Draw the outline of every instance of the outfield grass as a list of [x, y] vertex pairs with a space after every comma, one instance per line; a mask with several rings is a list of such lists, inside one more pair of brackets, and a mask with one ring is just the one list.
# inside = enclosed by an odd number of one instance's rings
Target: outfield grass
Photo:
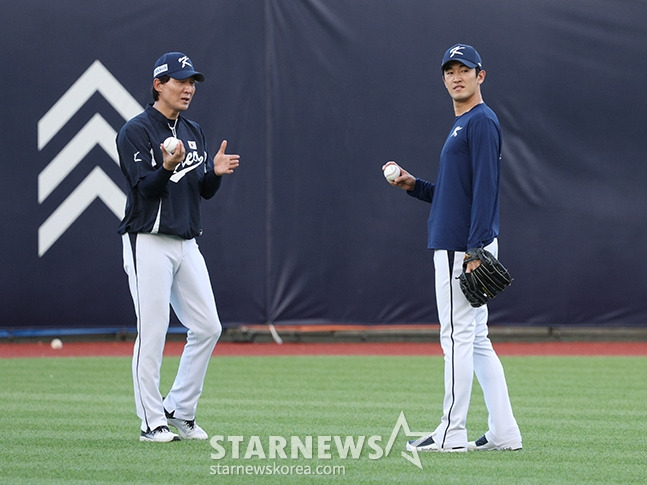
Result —
[[[467, 484], [646, 483], [647, 471], [647, 357], [503, 357], [514, 408], [525, 441], [522, 452], [421, 453], [422, 471], [400, 455], [408, 438], [401, 430], [388, 456], [371, 460], [374, 450], [365, 443], [358, 458], [341, 458], [331, 437], [331, 457], [308, 457], [269, 459], [269, 436], [287, 438], [313, 436], [315, 442], [325, 436], [353, 437], [380, 435], [383, 450], [402, 411], [412, 431], [430, 431], [438, 422], [442, 397], [442, 357], [375, 357], [305, 356], [301, 357], [214, 357], [208, 373], [196, 420], [212, 435], [222, 435], [226, 457], [211, 459], [218, 450], [208, 442], [185, 441], [163, 444], [138, 442], [139, 423], [134, 413], [129, 358], [70, 358], [0, 359], [1, 412], [0, 417], [0, 482], [13, 484], [134, 483], [354, 483], [463, 483]], [[486, 413], [480, 390], [476, 384], [468, 424], [471, 440], [479, 437], [486, 430]], [[223, 470], [236, 471], [247, 465], [267, 467], [265, 471], [291, 471], [291, 475], [222, 475]], [[162, 374], [164, 391], [170, 387], [179, 359], [166, 358]], [[343, 467], [344, 475], [296, 475], [320, 467]], [[242, 436], [239, 459], [235, 459], [229, 437]], [[262, 448], [249, 444], [257, 435]], [[253, 458], [243, 459], [249, 445]]]

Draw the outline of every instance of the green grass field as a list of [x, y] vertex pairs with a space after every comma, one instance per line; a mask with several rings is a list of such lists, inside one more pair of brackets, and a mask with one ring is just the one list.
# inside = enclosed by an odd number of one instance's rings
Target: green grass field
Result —
[[[420, 453], [422, 470], [400, 455], [408, 438], [401, 429], [388, 456], [374, 459], [379, 453], [365, 442], [359, 454], [342, 458], [335, 445], [334, 436], [359, 442], [360, 437], [381, 436], [376, 445], [382, 452], [402, 411], [412, 432], [431, 431], [439, 420], [442, 395], [442, 357], [383, 357], [293, 356], [289, 357], [215, 357], [211, 363], [196, 420], [212, 435], [222, 435], [223, 459], [211, 458], [220, 451], [209, 442], [140, 443], [131, 389], [130, 358], [68, 358], [0, 359], [1, 406], [0, 421], [0, 482], [13, 484], [134, 483], [196, 484], [201, 483], [377, 483], [549, 484], [554, 483], [645, 483], [647, 479], [647, 357], [503, 357], [514, 409], [525, 441], [521, 452]], [[471, 439], [478, 438], [486, 429], [486, 413], [479, 387], [475, 385], [468, 425]], [[297, 451], [297, 458], [291, 459], [290, 438], [312, 436], [315, 443], [312, 459]], [[162, 373], [163, 391], [170, 387], [179, 359], [166, 357]], [[270, 458], [270, 437], [285, 437], [287, 458]], [[242, 436], [239, 458], [235, 458], [231, 437]], [[331, 447], [316, 448], [317, 440]], [[308, 470], [319, 475], [304, 475]]]

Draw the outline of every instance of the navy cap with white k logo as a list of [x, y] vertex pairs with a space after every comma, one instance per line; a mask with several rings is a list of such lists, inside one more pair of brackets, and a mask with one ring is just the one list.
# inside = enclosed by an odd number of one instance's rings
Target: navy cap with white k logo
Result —
[[202, 73], [195, 70], [193, 64], [188, 56], [180, 52], [170, 52], [161, 56], [155, 63], [153, 74], [153, 78], [158, 78], [164, 75], [167, 75], [174, 79], [183, 80], [193, 76], [199, 82], [204, 81], [204, 76]]
[[466, 44], [457, 44], [449, 48], [446, 52], [445, 52], [441, 66], [442, 70], [450, 62], [457, 61], [470, 68], [476, 68], [483, 69], [481, 57], [474, 47]]

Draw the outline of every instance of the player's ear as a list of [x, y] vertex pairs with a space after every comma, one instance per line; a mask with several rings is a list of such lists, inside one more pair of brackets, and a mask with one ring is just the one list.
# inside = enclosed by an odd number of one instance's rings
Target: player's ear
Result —
[[154, 101], [157, 101], [159, 98], [159, 89], [160, 81], [158, 78], [154, 78], [153, 81], [151, 89], [151, 93]]
[[486, 71], [482, 69], [477, 72], [477, 81], [479, 84], [483, 82], [486, 76]]

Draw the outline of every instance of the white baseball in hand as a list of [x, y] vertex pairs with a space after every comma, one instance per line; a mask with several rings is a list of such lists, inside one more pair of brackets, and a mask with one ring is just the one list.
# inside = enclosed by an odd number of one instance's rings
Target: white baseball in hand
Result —
[[168, 137], [163, 143], [164, 148], [168, 153], [173, 154], [176, 148], [178, 143], [178, 139], [174, 137]]
[[398, 165], [394, 164], [390, 164], [384, 169], [383, 173], [385, 178], [389, 181], [393, 181], [400, 175], [401, 171]]

